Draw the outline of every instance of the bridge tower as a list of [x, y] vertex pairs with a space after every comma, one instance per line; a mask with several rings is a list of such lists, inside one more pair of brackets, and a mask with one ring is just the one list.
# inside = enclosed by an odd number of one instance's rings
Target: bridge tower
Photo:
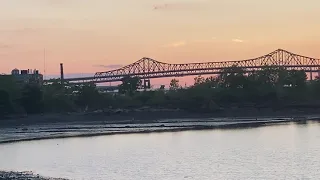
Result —
[[150, 79], [143, 79], [143, 87], [146, 91], [146, 89], [150, 89], [151, 87], [151, 83]]
[[143, 58], [142, 64], [143, 68], [143, 72], [145, 75], [143, 77], [143, 86], [144, 90], [149, 89], [151, 88], [151, 84], [150, 80], [148, 76], [148, 74], [151, 70], [150, 71], [151, 66], [150, 68], [150, 63], [153, 63], [151, 62], [150, 61], [150, 60], [146, 58]]

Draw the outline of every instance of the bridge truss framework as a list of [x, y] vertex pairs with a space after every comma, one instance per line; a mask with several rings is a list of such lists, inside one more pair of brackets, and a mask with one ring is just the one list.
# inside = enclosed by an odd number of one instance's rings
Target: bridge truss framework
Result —
[[95, 83], [112, 82], [121, 81], [124, 76], [137, 76], [143, 79], [148, 79], [168, 77], [178, 77], [196, 75], [200, 75], [221, 74], [222, 70], [235, 66], [242, 68], [247, 72], [258, 71], [265, 67], [274, 66], [283, 67], [287, 69], [303, 70], [306, 72], [319, 72], [320, 64], [320, 59], [312, 58], [292, 53], [281, 48], [266, 55], [251, 59], [235, 61], [213, 62], [178, 64], [170, 64], [161, 62], [145, 57], [131, 64], [118, 69], [104, 72], [97, 72], [94, 77], [76, 78], [64, 79], [71, 83], [82, 83], [91, 82]]

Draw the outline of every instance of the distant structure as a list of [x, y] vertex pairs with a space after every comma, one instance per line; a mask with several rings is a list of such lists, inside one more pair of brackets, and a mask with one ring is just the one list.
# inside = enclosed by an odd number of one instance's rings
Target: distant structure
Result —
[[[110, 82], [121, 82], [124, 77], [138, 77], [143, 80], [143, 85], [148, 88], [150, 83], [150, 79], [176, 77], [222, 74], [227, 70], [228, 71], [232, 70], [234, 66], [243, 69], [247, 73], [260, 71], [267, 67], [281, 67], [290, 70], [302, 70], [307, 73], [310, 73], [310, 79], [312, 80], [314, 73], [320, 73], [320, 59], [299, 55], [282, 49], [278, 49], [270, 53], [257, 57], [243, 60], [229, 61], [220, 61], [177, 64], [171, 64], [162, 62], [149, 58], [145, 57], [133, 63], [120, 68], [101, 72], [96, 72], [94, 76], [71, 78], [64, 78], [64, 80], [70, 84], [95, 83], [96, 84]], [[50, 82], [52, 80], [46, 80], [46, 82]]]
[[61, 84], [65, 83], [64, 82], [64, 76], [63, 63], [60, 63], [60, 76]]
[[11, 75], [15, 80], [17, 84], [28, 84], [35, 83], [41, 85], [43, 84], [43, 75], [39, 73], [39, 70], [33, 69], [35, 70], [30, 69], [24, 70], [14, 69], [11, 71]]

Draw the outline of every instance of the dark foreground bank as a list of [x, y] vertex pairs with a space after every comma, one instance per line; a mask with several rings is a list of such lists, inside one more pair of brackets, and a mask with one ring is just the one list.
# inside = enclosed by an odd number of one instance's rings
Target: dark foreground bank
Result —
[[320, 115], [308, 115], [274, 116], [234, 117], [218, 117], [210, 116], [210, 114], [194, 114], [178, 112], [136, 112], [134, 113], [126, 113], [112, 116], [99, 113], [89, 114], [70, 114], [64, 115], [60, 114], [37, 116], [31, 116], [23, 118], [9, 119], [2, 121], [2, 127], [0, 123], [0, 144], [5, 143], [10, 143], [23, 141], [77, 137], [84, 137], [110, 135], [123, 134], [141, 133], [172, 132], [192, 130], [230, 129], [241, 128], [253, 128], [268, 125], [292, 122], [299, 123], [305, 123], [309, 120], [320, 120]]
[[31, 172], [12, 172], [14, 171], [8, 172], [4, 171], [0, 171], [0, 180], [65, 180], [67, 179], [57, 178], [50, 178], [39, 176], [41, 175], [34, 174]]
[[243, 107], [239, 108], [231, 108], [226, 110], [207, 113], [193, 112], [177, 109], [123, 109], [116, 110], [112, 112], [98, 112], [76, 113], [59, 113], [51, 114], [49, 113], [33, 115], [15, 115], [10, 117], [2, 118], [0, 116], [0, 128], [12, 127], [16, 127], [45, 124], [60, 123], [67, 123], [94, 124], [98, 122], [103, 122], [106, 124], [125, 124], [148, 123], [154, 123], [166, 119], [189, 119], [218, 118], [225, 118], [234, 119], [238, 118], [242, 119], [246, 118], [255, 119], [253, 118], [276, 117], [303, 117], [313, 115], [318, 115], [320, 111], [320, 108], [284, 108], [280, 109], [266, 108], [252, 108]]

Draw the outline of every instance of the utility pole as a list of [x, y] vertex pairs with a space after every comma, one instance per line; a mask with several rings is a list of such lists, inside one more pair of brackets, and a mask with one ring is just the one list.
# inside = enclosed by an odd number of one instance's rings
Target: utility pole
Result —
[[43, 54], [43, 64], [44, 68], [43, 73], [43, 79], [47, 78], [46, 77], [46, 50], [44, 47]]

